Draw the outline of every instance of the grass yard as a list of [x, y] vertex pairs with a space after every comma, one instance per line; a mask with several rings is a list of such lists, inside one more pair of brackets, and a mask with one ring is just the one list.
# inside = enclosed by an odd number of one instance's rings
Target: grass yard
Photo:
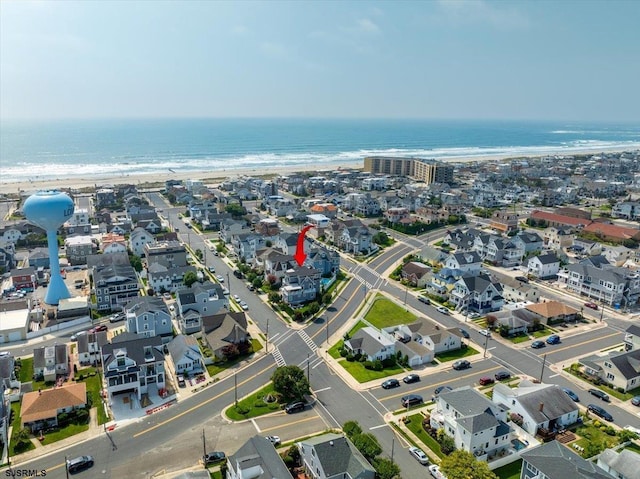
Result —
[[71, 424], [63, 428], [58, 431], [53, 432], [49, 432], [44, 435], [44, 440], [40, 442], [42, 445], [46, 445], [65, 439], [74, 435], [88, 430], [90, 425], [86, 424], [81, 425], [75, 424]]
[[609, 425], [605, 422], [597, 419], [596, 420], [588, 422], [579, 426], [575, 431], [576, 434], [582, 438], [575, 442], [580, 446], [586, 449], [589, 442], [590, 443], [603, 445], [603, 449], [612, 447], [619, 444], [619, 438], [616, 436], [611, 436], [600, 430], [601, 429], [593, 424], [597, 422], [602, 425]]
[[379, 329], [400, 324], [411, 324], [417, 320], [416, 316], [395, 303], [378, 294], [373, 304], [365, 316], [366, 320]]
[[268, 404], [262, 399], [267, 395], [274, 392], [273, 383], [269, 381], [269, 384], [247, 397], [239, 401], [237, 406], [233, 405], [226, 410], [226, 416], [232, 420], [238, 421], [252, 418], [280, 410], [282, 406], [277, 402]]
[[87, 394], [91, 396], [92, 402], [92, 407], [97, 408], [97, 420], [99, 425], [104, 424], [110, 420], [110, 417], [106, 414], [101, 397], [102, 383], [101, 376], [97, 369], [93, 367], [80, 369], [74, 377], [78, 378], [82, 376], [86, 379], [82, 380], [85, 382], [87, 390]]
[[522, 465], [522, 461], [521, 459], [496, 469], [493, 472], [501, 479], [519, 479], [520, 477]]
[[546, 328], [543, 329], [538, 331], [534, 331], [532, 334], [535, 338], [539, 338], [551, 335], [553, 333], [550, 329]]
[[21, 382], [32, 382], [32, 390], [35, 391], [53, 388], [54, 382], [37, 381], [33, 379], [34, 372], [33, 363], [33, 357], [21, 359], [21, 366], [19, 376]]
[[[339, 359], [340, 357], [339, 351], [342, 347], [344, 343], [344, 340], [340, 340], [328, 350], [329, 354], [335, 359]], [[350, 338], [360, 329], [361, 329], [367, 325], [364, 322], [360, 321], [347, 333]]]
[[530, 340], [530, 338], [529, 336], [525, 334], [521, 334], [512, 338], [506, 338], [514, 344], [517, 344], [525, 342]]
[[[15, 448], [20, 431], [21, 419], [20, 414], [21, 402], [15, 402], [11, 404], [11, 409], [14, 415], [12, 423], [12, 433], [10, 441], [10, 456], [16, 455]], [[26, 441], [26, 448], [20, 451], [20, 454], [30, 450], [35, 449], [35, 445], [30, 441]]]
[[462, 349], [448, 351], [436, 354], [435, 357], [438, 361], [443, 362], [453, 361], [459, 359], [471, 356], [480, 353], [472, 347], [468, 346], [465, 348], [460, 348]]
[[236, 358], [232, 360], [220, 363], [216, 363], [212, 364], [206, 366], [208, 372], [211, 377], [213, 377], [217, 374], [237, 364], [246, 359], [256, 352], [257, 352], [264, 348], [260, 341], [254, 338], [252, 341], [252, 347], [253, 351], [245, 355], [241, 355]]
[[424, 444], [427, 447], [432, 451], [439, 457], [442, 458], [446, 456], [442, 452], [440, 446], [437, 441], [430, 436], [422, 427], [422, 421], [425, 417], [421, 414], [416, 414], [414, 415], [408, 416], [409, 422], [405, 423], [406, 427], [414, 433]]
[[374, 380], [386, 378], [385, 377], [401, 373], [408, 370], [398, 366], [386, 368], [380, 371], [369, 370], [365, 368], [363, 363], [356, 361], [351, 362], [344, 359], [337, 362], [359, 382], [362, 383]]

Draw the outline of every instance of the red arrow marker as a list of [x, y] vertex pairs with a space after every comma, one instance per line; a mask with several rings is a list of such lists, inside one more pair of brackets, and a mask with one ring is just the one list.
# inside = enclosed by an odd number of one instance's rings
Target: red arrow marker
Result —
[[300, 232], [297, 241], [296, 251], [294, 257], [299, 266], [302, 266], [307, 256], [304, 251], [304, 246], [305, 234], [309, 229], [313, 228], [313, 225], [306, 225]]

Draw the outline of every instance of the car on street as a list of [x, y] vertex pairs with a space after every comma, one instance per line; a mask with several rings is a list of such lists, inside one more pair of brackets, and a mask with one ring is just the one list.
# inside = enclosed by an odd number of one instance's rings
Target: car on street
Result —
[[244, 310], [248, 310], [249, 308], [248, 304], [244, 301], [242, 299], [239, 303], [242, 309]]
[[496, 381], [500, 381], [509, 379], [511, 378], [511, 374], [510, 372], [505, 370], [501, 370], [501, 371], [496, 372], [494, 376]]
[[389, 389], [393, 388], [398, 387], [400, 386], [400, 382], [396, 379], [393, 378], [385, 380], [382, 384], [382, 388], [385, 389]]
[[461, 328], [459, 328], [459, 331], [464, 338], [466, 339], [470, 339], [470, 334], [465, 329]]
[[421, 381], [420, 380], [420, 376], [416, 374], [409, 374], [403, 378], [403, 382], [407, 384], [408, 384]]
[[407, 407], [416, 405], [424, 403], [423, 402], [423, 400], [422, 396], [413, 394], [408, 394], [410, 395], [403, 396], [401, 399], [401, 403], [403, 407]]
[[531, 343], [531, 348], [536, 349], [544, 348], [545, 347], [545, 343], [541, 340], [536, 340]]
[[529, 279], [523, 276], [517, 276], [514, 278], [518, 281], [525, 283], [529, 283]]
[[495, 382], [494, 378], [492, 378], [488, 376], [484, 376], [479, 379], [479, 384], [483, 386], [486, 385], [492, 384]]
[[70, 340], [75, 342], [76, 341], [78, 340], [78, 336], [80, 336], [88, 333], [86, 332], [88, 331], [81, 331], [74, 334], [70, 337]]
[[304, 402], [300, 401], [296, 401], [288, 404], [285, 407], [285, 412], [289, 414], [299, 412], [304, 410], [306, 406]]
[[434, 391], [434, 395], [437, 396], [442, 393], [445, 392], [451, 391], [454, 389], [449, 386], [438, 386]]
[[214, 277], [221, 283], [223, 283], [225, 281], [223, 276], [219, 274]]
[[481, 314], [476, 312], [473, 312], [468, 315], [468, 318], [472, 319], [476, 319], [481, 317]]
[[410, 447], [409, 450], [410, 454], [421, 464], [424, 465], [428, 465], [431, 463], [430, 462], [427, 455], [420, 449], [416, 447]]
[[239, 295], [235, 294], [233, 294], [233, 298], [237, 301], [240, 301], [240, 299]]
[[627, 425], [622, 429], [627, 430], [639, 435], [640, 437], [640, 427], [630, 426], [632, 425]]
[[592, 412], [598, 416], [610, 422], [613, 422], [613, 418], [611, 414], [609, 413], [603, 408], [597, 405], [591, 404], [587, 405], [587, 410]]
[[430, 303], [430, 299], [424, 296], [420, 295], [419, 297], [418, 295], [418, 301], [419, 301], [425, 304], [429, 305]]
[[186, 387], [186, 383], [184, 377], [185, 376], [179, 375], [177, 377], [177, 382], [179, 387]]
[[589, 394], [590, 394], [606, 402], [610, 402], [610, 398], [609, 395], [602, 391], [601, 390], [593, 388], [588, 390]]
[[94, 465], [94, 461], [93, 457], [88, 455], [84, 455], [66, 461], [66, 466], [67, 470], [70, 474], [74, 474], [83, 470], [90, 468]]
[[226, 456], [224, 452], [216, 451], [214, 452], [206, 453], [203, 457], [203, 462], [205, 466], [206, 466], [219, 463], [225, 460]]
[[636, 396], [632, 398], [630, 402], [631, 402], [632, 405], [636, 406], [640, 406], [640, 396]]
[[491, 332], [489, 330], [485, 329], [481, 329], [480, 331], [479, 329], [479, 334], [488, 338], [492, 337], [491, 336]]
[[273, 435], [274, 436], [270, 435], [269, 436], [265, 436], [266, 439], [271, 442], [274, 446], [278, 446], [281, 444], [281, 440], [279, 436]]
[[89, 333], [94, 333], [108, 330], [108, 327], [105, 325], [101, 324], [94, 327], [89, 330]]
[[559, 335], [554, 334], [554, 335], [549, 336], [546, 341], [546, 343], [551, 345], [555, 344], [559, 344], [561, 342], [560, 339]]
[[450, 313], [449, 309], [443, 306], [439, 306], [435, 308], [437, 309], [436, 310], [442, 314], [447, 315], [451, 314]]
[[571, 390], [567, 388], [562, 388], [562, 389], [567, 395], [567, 396], [575, 402], [579, 402], [580, 400], [576, 393]]
[[255, 288], [251, 283], [247, 283], [247, 289], [250, 291], [254, 291], [255, 289]]
[[432, 477], [436, 479], [443, 479], [444, 475], [440, 472], [440, 466], [435, 464], [428, 466], [428, 469]]
[[584, 306], [594, 310], [598, 310], [598, 306], [596, 303], [590, 302], [586, 302], [585, 301]]
[[125, 313], [118, 313], [111, 316], [110, 315], [109, 322], [113, 323], [121, 321], [122, 321], [127, 318], [126, 317]]
[[209, 272], [214, 273], [215, 273], [215, 267], [211, 266], [208, 267]]
[[468, 360], [461, 359], [454, 362], [452, 366], [454, 370], [463, 370], [468, 368], [472, 365], [471, 364]]

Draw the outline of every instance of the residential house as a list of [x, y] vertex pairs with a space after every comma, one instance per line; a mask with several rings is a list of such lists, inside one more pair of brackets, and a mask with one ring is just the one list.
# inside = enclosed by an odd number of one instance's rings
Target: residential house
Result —
[[546, 248], [558, 251], [570, 247], [573, 243], [575, 239], [575, 233], [572, 227], [564, 226], [560, 226], [558, 227], [550, 227], [545, 229], [543, 233], [545, 246]]
[[271, 442], [264, 437], [256, 435], [243, 444], [236, 452], [227, 457], [227, 479], [287, 479], [291, 477], [289, 470]]
[[267, 280], [271, 276], [276, 278], [275, 283], [281, 283], [285, 275], [285, 272], [293, 268], [297, 264], [294, 258], [291, 254], [284, 254], [274, 250], [266, 250], [257, 260], [257, 265], [261, 265], [264, 273], [264, 279]]
[[456, 281], [453, 289], [450, 293], [449, 301], [454, 304], [458, 310], [463, 310], [472, 311], [483, 314], [488, 312], [500, 310], [504, 303], [504, 299], [502, 295], [502, 285], [485, 274], [481, 273], [476, 275], [464, 275]]
[[[49, 255], [48, 248], [35, 248], [29, 252], [28, 265], [36, 270], [40, 268], [49, 269], [50, 267], [50, 259]], [[3, 264], [0, 260], [0, 266]]]
[[321, 272], [315, 269], [306, 267], [300, 267], [296, 266], [284, 272], [284, 274], [280, 291], [282, 295], [283, 302], [291, 306], [300, 305], [315, 300], [318, 296], [320, 292], [321, 280]]
[[78, 362], [82, 365], [96, 365], [100, 360], [101, 348], [108, 343], [107, 332], [105, 331], [98, 332], [89, 332], [85, 334], [81, 334], [77, 336], [77, 352]]
[[511, 241], [515, 244], [517, 248], [523, 251], [525, 255], [538, 251], [538, 252], [542, 250], [544, 244], [544, 240], [537, 233], [525, 232], [521, 232], [514, 236]]
[[514, 278], [506, 275], [500, 276], [500, 283], [502, 286], [502, 295], [505, 301], [518, 302], [530, 302], [535, 303], [539, 301], [540, 293], [537, 287], [533, 284], [517, 280]]
[[148, 266], [155, 263], [160, 263], [169, 267], [178, 266], [185, 266], [188, 264], [187, 257], [187, 253], [185, 245], [177, 241], [160, 241], [157, 242], [145, 244], [144, 249], [146, 262]]
[[528, 380], [522, 380], [515, 389], [506, 384], [499, 383], [494, 386], [492, 396], [492, 402], [499, 404], [503, 404], [509, 408], [509, 413], [518, 415], [522, 420], [517, 422], [523, 429], [533, 436], [537, 435], [540, 430], [544, 434], [567, 427], [577, 422], [579, 417], [579, 409], [577, 405], [557, 384], [536, 384]]
[[209, 347], [218, 359], [225, 359], [229, 345], [236, 345], [239, 350], [249, 350], [251, 342], [251, 337], [248, 331], [246, 316], [244, 312], [227, 312], [204, 317], [202, 319], [203, 324], [202, 331]]
[[541, 324], [549, 325], [566, 322], [577, 321], [578, 317], [579, 311], [559, 301], [552, 300], [540, 303], [530, 304], [526, 306], [526, 309], [535, 315], [539, 320]]
[[518, 229], [518, 215], [514, 212], [502, 210], [497, 210], [499, 211], [495, 211], [491, 218], [490, 227], [496, 230], [506, 234], [510, 233]]
[[[0, 237], [0, 273], [4, 273], [10, 270], [15, 267], [17, 263], [15, 253], [15, 243], [6, 240]], [[48, 268], [49, 263], [48, 250], [43, 248], [41, 249], [47, 251], [46, 258], [46, 266], [42, 266]], [[33, 252], [29, 254], [31, 259], [31, 254], [36, 254], [40, 255], [40, 253]], [[30, 262], [28, 266], [34, 267], [34, 264]]]
[[428, 245], [425, 245], [420, 251], [418, 255], [422, 261], [432, 266], [435, 266], [443, 263], [449, 255], [442, 250]]
[[629, 220], [636, 220], [640, 219], [640, 203], [635, 201], [626, 201], [622, 202], [619, 202], [614, 205], [611, 211], [611, 216], [614, 218], [621, 218]]
[[486, 253], [483, 259], [493, 264], [508, 268], [519, 264], [524, 254], [522, 247], [511, 240], [495, 236], [491, 236], [488, 241], [485, 250]]
[[624, 343], [626, 351], [635, 350], [640, 350], [640, 325], [632, 324], [625, 330], [625, 334]]
[[95, 208], [100, 209], [106, 207], [112, 206], [116, 204], [116, 194], [114, 189], [110, 188], [99, 188], [95, 193], [96, 196], [95, 201]]
[[540, 445], [530, 450], [521, 453], [522, 465], [520, 479], [611, 479], [611, 476], [592, 462], [586, 460], [566, 446], [554, 440]]
[[463, 231], [458, 228], [447, 233], [443, 239], [443, 242], [453, 249], [457, 253], [472, 251], [476, 236], [477, 230], [471, 230]]
[[439, 325], [431, 321], [424, 319], [421, 319], [408, 325], [403, 325], [384, 328], [383, 332], [393, 335], [394, 339], [406, 344], [411, 341], [422, 345], [434, 353], [437, 354], [461, 348], [461, 335], [458, 328], [443, 328]]
[[603, 246], [601, 254], [605, 257], [610, 264], [621, 267], [629, 260], [633, 260], [638, 252], [638, 249], [631, 249], [621, 245], [615, 246]]
[[55, 381], [58, 376], [68, 375], [70, 368], [70, 362], [67, 344], [57, 344], [52, 346], [36, 348], [33, 351], [33, 366], [34, 376], [41, 378], [45, 381]]
[[21, 395], [21, 382], [16, 374], [16, 369], [15, 358], [12, 354], [0, 356], [0, 390], [4, 392], [0, 399], [0, 434], [6, 431], [6, 424], [1, 421], [5, 416], [4, 412], [9, 413], [3, 410], [4, 401], [5, 399], [11, 402], [15, 402], [20, 401]]
[[602, 254], [602, 244], [596, 241], [591, 240], [585, 238], [575, 237], [573, 245], [567, 249], [586, 256], [596, 256]]
[[480, 272], [482, 260], [479, 255], [474, 251], [469, 252], [450, 254], [446, 260], [444, 266], [449, 269], [455, 269], [467, 273], [476, 274]]
[[144, 337], [159, 337], [164, 338], [168, 341], [173, 335], [173, 331], [171, 319], [171, 315], [165, 303], [161, 298], [148, 296], [145, 296], [134, 299], [125, 305], [126, 318], [126, 330], [139, 336]]
[[108, 397], [109, 403], [117, 400], [116, 396], [127, 394], [140, 400], [142, 395], [154, 390], [160, 391], [166, 389], [166, 383], [164, 359], [162, 340], [159, 336], [151, 337], [143, 337], [130, 333], [123, 333], [113, 338], [111, 342], [102, 347], [102, 358], [104, 381], [107, 386]]
[[71, 237], [67, 237], [64, 242], [66, 255], [69, 264], [74, 265], [87, 264], [87, 256], [94, 255], [97, 251], [97, 247], [92, 237], [90, 236], [73, 236]]
[[150, 232], [145, 229], [140, 227], [136, 227], [130, 234], [128, 243], [129, 247], [135, 256], [143, 257], [145, 253], [145, 245], [155, 242], [155, 238]]
[[229, 307], [229, 302], [220, 284], [206, 281], [202, 283], [196, 282], [189, 288], [185, 288], [179, 289], [176, 293], [176, 303], [178, 314], [183, 315], [190, 311], [194, 311], [203, 316], [207, 316], [218, 313], [221, 309]]
[[430, 417], [431, 426], [436, 429], [443, 429], [446, 434], [454, 439], [455, 447], [471, 453], [479, 460], [485, 461], [507, 451], [511, 445], [511, 437], [512, 429], [507, 423], [507, 410], [491, 401], [481, 393], [467, 386], [456, 390], [441, 393], [436, 399], [436, 406]]
[[340, 478], [361, 479], [376, 479], [376, 470], [364, 457], [347, 437], [341, 434], [327, 433], [300, 441], [296, 445], [300, 453], [302, 463], [308, 476], [312, 479], [336, 479]]
[[401, 278], [405, 280], [414, 287], [424, 288], [430, 279], [429, 273], [431, 272], [431, 268], [423, 263], [412, 261], [404, 264], [401, 271]]
[[325, 231], [325, 235], [329, 243], [334, 245], [339, 249], [355, 255], [360, 254], [368, 254], [372, 252], [377, 251], [378, 247], [372, 242], [373, 234], [369, 228], [358, 220], [343, 221], [337, 220], [332, 222]]
[[67, 413], [87, 407], [87, 400], [86, 383], [82, 382], [66, 384], [60, 387], [30, 392], [25, 393], [22, 398], [20, 413], [21, 428], [29, 428], [33, 434], [45, 429], [58, 426], [58, 414]]
[[147, 271], [149, 287], [154, 291], [163, 292], [175, 292], [179, 289], [185, 286], [184, 279], [185, 275], [190, 272], [197, 273], [197, 269], [193, 266], [189, 265], [179, 266], [172, 266], [163, 264], [159, 261], [148, 266]]
[[[282, 254], [289, 255], [295, 254], [297, 246], [298, 233], [282, 233], [274, 240], [272, 245], [273, 249], [279, 250]], [[308, 241], [305, 241], [305, 250], [308, 243]]]
[[493, 315], [497, 318], [497, 325], [500, 333], [510, 337], [526, 334], [533, 325], [533, 314], [521, 308], [517, 309], [506, 309]]
[[97, 311], [120, 311], [132, 299], [138, 297], [140, 288], [136, 271], [131, 265], [127, 253], [116, 253], [107, 255], [92, 255], [87, 258], [88, 269], [93, 279], [93, 285], [95, 292]]
[[349, 350], [353, 354], [357, 354], [364, 355], [370, 361], [387, 359], [395, 354], [395, 341], [386, 335], [372, 327], [367, 326], [358, 330], [352, 337], [344, 341], [344, 347]]
[[621, 352], [615, 351], [603, 355], [597, 354], [581, 358], [579, 362], [584, 368], [585, 373], [610, 385], [614, 388], [620, 388], [625, 392], [640, 387], [640, 349]]
[[383, 216], [388, 222], [392, 224], [399, 223], [410, 218], [410, 212], [408, 208], [400, 207], [393, 207], [395, 208], [390, 208], [385, 211]]
[[167, 348], [172, 360], [176, 374], [184, 374], [182, 373], [195, 374], [204, 372], [204, 361], [196, 338], [192, 336], [188, 336], [180, 334], [168, 343]]
[[618, 452], [614, 449], [607, 448], [597, 456], [597, 465], [612, 477], [618, 479], [640, 479], [640, 454], [631, 449], [623, 449]]
[[554, 253], [549, 253], [547, 254], [539, 255], [527, 258], [525, 265], [527, 273], [541, 279], [555, 278], [560, 269], [560, 261]]
[[35, 287], [36, 279], [36, 270], [32, 267], [22, 268], [12, 269], [10, 272], [10, 279], [12, 286], [14, 290], [28, 289], [32, 289]]
[[340, 268], [340, 256], [338, 252], [329, 249], [321, 245], [314, 243], [313, 245], [305, 249], [307, 256], [303, 265], [316, 270], [324, 277], [332, 277], [336, 275]]

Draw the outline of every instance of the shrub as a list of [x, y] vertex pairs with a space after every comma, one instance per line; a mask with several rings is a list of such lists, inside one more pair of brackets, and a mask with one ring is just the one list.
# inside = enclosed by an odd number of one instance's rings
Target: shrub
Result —
[[347, 357], [349, 354], [348, 350], [345, 348], [340, 348], [339, 353], [342, 358]]

